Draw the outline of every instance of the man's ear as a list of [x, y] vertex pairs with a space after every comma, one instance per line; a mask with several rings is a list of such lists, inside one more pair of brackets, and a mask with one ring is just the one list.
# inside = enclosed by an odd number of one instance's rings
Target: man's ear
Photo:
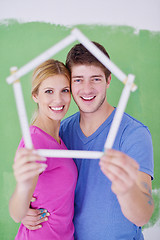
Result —
[[109, 88], [111, 80], [111, 74], [110, 74], [107, 80], [107, 88]]
[[38, 98], [37, 94], [32, 94], [32, 98], [36, 104], [37, 102], [38, 104]]

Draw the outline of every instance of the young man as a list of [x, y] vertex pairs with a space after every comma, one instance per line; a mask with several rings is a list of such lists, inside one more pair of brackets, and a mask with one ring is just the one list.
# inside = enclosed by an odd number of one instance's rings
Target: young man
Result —
[[[107, 239], [111, 240], [130, 239], [144, 239], [140, 227], [148, 222], [152, 214], [154, 208], [151, 193], [151, 178], [153, 178], [153, 158], [152, 141], [148, 128], [141, 123], [127, 114], [124, 115], [112, 150], [107, 150], [100, 160], [75, 159], [78, 170], [78, 179], [75, 196], [75, 211], [74, 215], [75, 235], [75, 239], [82, 240], [102, 240]], [[106, 93], [111, 81], [111, 73], [91, 54], [80, 44], [76, 44], [70, 51], [67, 57], [66, 64], [71, 73], [71, 81], [72, 94], [75, 101], [79, 108], [79, 112], [68, 118], [62, 122], [60, 134], [68, 149], [76, 150], [103, 151], [104, 145], [116, 110], [107, 101]], [[37, 209], [35, 213], [31, 209], [29, 214], [33, 214], [33, 217], [26, 217], [23, 222], [27, 226], [33, 229], [38, 228], [40, 222], [44, 221], [44, 219], [39, 220], [40, 217]], [[109, 55], [104, 48], [99, 44], [95, 43], [107, 56]]]

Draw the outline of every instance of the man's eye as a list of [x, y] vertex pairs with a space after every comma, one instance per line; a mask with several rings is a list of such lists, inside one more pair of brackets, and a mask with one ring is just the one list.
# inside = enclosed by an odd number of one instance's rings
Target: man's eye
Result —
[[102, 79], [98, 78], [94, 78], [94, 81], [100, 81]]
[[74, 79], [74, 82], [78, 82], [77, 83], [81, 81], [81, 79]]
[[51, 90], [46, 90], [45, 93], [53, 94], [52, 93], [54, 92]]

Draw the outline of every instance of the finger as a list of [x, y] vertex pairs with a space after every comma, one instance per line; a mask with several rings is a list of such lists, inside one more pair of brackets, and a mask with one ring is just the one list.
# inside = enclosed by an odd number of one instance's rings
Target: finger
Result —
[[126, 168], [121, 168], [121, 167], [109, 162], [101, 162], [100, 165], [102, 170], [106, 175], [108, 172], [108, 171], [115, 175], [116, 176], [124, 182], [129, 181], [129, 185], [130, 183], [130, 182], [134, 180], [135, 181], [136, 181], [138, 174], [138, 170], [137, 170], [132, 166], [131, 166], [127, 168], [127, 166], [124, 167]]
[[20, 158], [20, 159], [30, 154], [34, 154], [35, 150], [33, 149], [31, 149], [21, 148], [17, 150], [15, 157], [16, 160]]
[[105, 154], [102, 157], [102, 161], [106, 159], [104, 158], [107, 157], [107, 160], [110, 161], [114, 161], [115, 164], [119, 164], [123, 166], [128, 165], [132, 165], [134, 168], [139, 169], [139, 166], [137, 162], [133, 159], [124, 153], [113, 149], [108, 149], [110, 150], [107, 150]]
[[[48, 212], [47, 209], [42, 208], [38, 209], [29, 208], [29, 209], [25, 218], [29, 218], [30, 216], [34, 216], [34, 217], [38, 216], [43, 213], [46, 212]], [[35, 199], [37, 198], [31, 197]]]
[[135, 176], [135, 172], [137, 175], [139, 167], [139, 166], [136, 161], [131, 158], [125, 154], [121, 154], [121, 153], [117, 155], [105, 155], [101, 158], [100, 163], [100, 164], [105, 165], [106, 163], [106, 166], [110, 164], [116, 165], [116, 166], [121, 168], [122, 169], [134, 178]]
[[27, 172], [35, 171], [36, 175], [39, 171], [39, 173], [45, 170], [47, 166], [47, 164], [43, 163], [31, 162], [27, 162], [29, 163], [25, 163], [22, 165], [18, 165], [17, 167], [17, 165], [13, 167], [14, 176], [17, 178], [22, 175], [29, 173]]
[[33, 151], [33, 149], [21, 148], [19, 148], [16, 152], [16, 153], [15, 157], [19, 157], [20, 155], [20, 157], [28, 153]]
[[41, 224], [39, 225], [34, 226], [23, 224], [27, 229], [32, 230], [36, 230], [42, 228], [42, 225]]
[[125, 171], [121, 168], [116, 166], [116, 165], [108, 163], [100, 163], [101, 169], [105, 174], [112, 174], [112, 175], [117, 177], [118, 178], [122, 179], [123, 181], [127, 179], [129, 177], [126, 171]]
[[[41, 213], [37, 215], [28, 215], [22, 220], [22, 222], [26, 227], [26, 225], [31, 226], [33, 227], [38, 225], [43, 222], [48, 221], [48, 216], [50, 216], [50, 213], [46, 211], [48, 210], [43, 209], [39, 212]], [[32, 214], [33, 214], [33, 213], [31, 210]], [[35, 213], [37, 214], [37, 212]]]
[[35, 217], [31, 217], [30, 219], [26, 219], [21, 222], [25, 225], [36, 226], [44, 222], [48, 221], [48, 216], [51, 214], [47, 213], [43, 213], [45, 214]]
[[22, 148], [18, 150], [15, 157], [15, 162], [20, 162], [24, 161], [28, 159], [29, 160], [30, 158], [30, 161], [35, 161], [36, 158], [36, 160], [38, 159], [40, 161], [46, 161], [46, 158], [42, 156], [39, 155], [36, 151], [37, 150], [30, 149]]
[[16, 169], [22, 166], [27, 163], [31, 162], [35, 162], [40, 161], [41, 163], [41, 161], [45, 162], [46, 160], [46, 158], [38, 155], [37, 154], [29, 153], [31, 154], [24, 155], [16, 159], [16, 160], [13, 166], [13, 169]]
[[42, 163], [38, 163], [32, 162], [34, 163], [28, 163], [23, 166], [20, 167], [14, 170], [14, 173], [15, 175], [19, 175], [27, 173], [33, 171], [37, 171], [41, 169], [45, 169], [47, 166], [47, 164]]
[[44, 168], [46, 166], [47, 168], [47, 164], [43, 162], [44, 163], [30, 162], [24, 162], [20, 164], [17, 164], [13, 165], [13, 171], [15, 176], [18, 176], [19, 174], [23, 174], [28, 171], [35, 170], [35, 171], [39, 169]]
[[50, 216], [50, 214], [47, 210], [42, 208], [41, 210], [41, 208], [39, 209], [40, 213], [37, 217], [37, 224], [39, 224], [43, 222], [48, 220], [48, 216]]
[[39, 175], [41, 173], [46, 169], [47, 165], [45, 164], [39, 164], [40, 166], [32, 168], [23, 169], [24, 170], [17, 173], [15, 173], [15, 175], [17, 182], [20, 182], [25, 181], [34, 177], [35, 176]]
[[111, 172], [107, 170], [105, 173], [105, 174], [112, 183], [111, 187], [112, 191], [116, 194], [124, 193], [126, 192], [128, 188], [124, 183], [124, 182]]
[[106, 168], [101, 167], [101, 171], [105, 174], [106, 178], [107, 176], [108, 178], [112, 183], [115, 179], [117, 177]]
[[120, 175], [114, 173], [114, 172], [108, 170], [108, 168], [103, 168], [101, 169], [102, 171], [108, 178], [112, 183], [112, 190], [115, 194], [119, 194], [124, 193], [130, 189], [135, 183], [136, 182], [131, 179], [131, 178], [126, 175], [125, 174], [123, 179]]
[[23, 225], [30, 230], [34, 230], [38, 229], [42, 227], [41, 223], [48, 221], [48, 217], [46, 217], [47, 216], [51, 215], [49, 213], [45, 213], [45, 216], [45, 217], [44, 217], [39, 216], [41, 217], [36, 221], [34, 218], [33, 221], [29, 220], [31, 221], [26, 220], [22, 221]]

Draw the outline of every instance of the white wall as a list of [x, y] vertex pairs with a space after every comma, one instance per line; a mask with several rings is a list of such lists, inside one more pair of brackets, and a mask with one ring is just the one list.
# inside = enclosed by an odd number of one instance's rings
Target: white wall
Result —
[[47, 22], [64, 25], [89, 24], [119, 25], [124, 25], [131, 26], [137, 29], [146, 29], [152, 31], [160, 31], [160, 0], [44, 0], [0, 0], [0, 21], [6, 19], [12, 18], [24, 22], [38, 21]]

